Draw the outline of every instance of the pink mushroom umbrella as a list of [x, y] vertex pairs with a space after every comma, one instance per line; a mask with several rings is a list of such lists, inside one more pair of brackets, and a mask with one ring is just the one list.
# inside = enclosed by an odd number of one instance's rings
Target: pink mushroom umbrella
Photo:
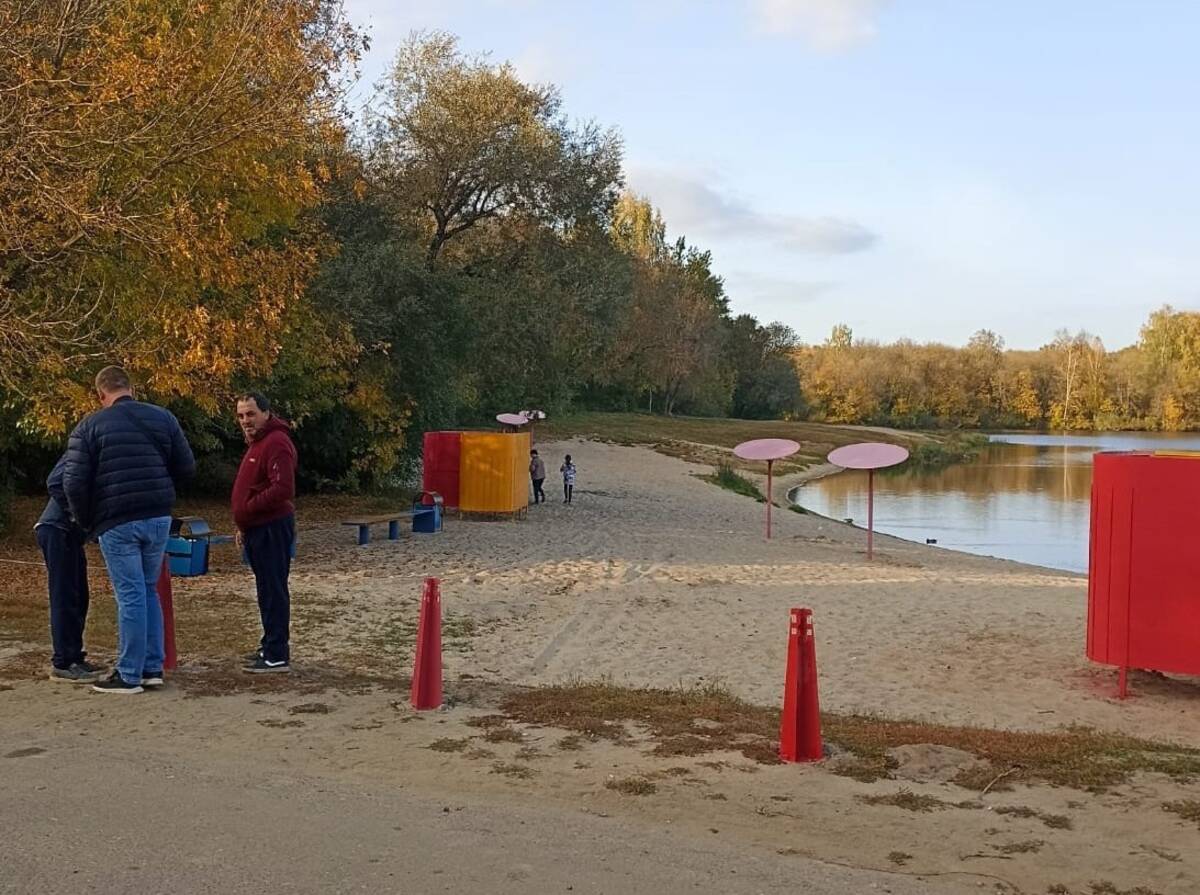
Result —
[[530, 421], [525, 417], [519, 414], [509, 413], [501, 413], [496, 416], [496, 420], [502, 425], [508, 427], [519, 428], [527, 424]]
[[828, 462], [849, 469], [865, 469], [869, 471], [868, 490], [867, 558], [872, 558], [873, 552], [873, 479], [875, 470], [899, 464], [909, 457], [908, 449], [893, 444], [869, 442], [847, 445], [831, 451], [827, 456]]
[[766, 461], [767, 465], [766, 538], [771, 539], [772, 479], [772, 470], [773, 462], [796, 453], [801, 448], [797, 442], [786, 439], [757, 439], [738, 444], [733, 450], [734, 454], [740, 458], [747, 460]]

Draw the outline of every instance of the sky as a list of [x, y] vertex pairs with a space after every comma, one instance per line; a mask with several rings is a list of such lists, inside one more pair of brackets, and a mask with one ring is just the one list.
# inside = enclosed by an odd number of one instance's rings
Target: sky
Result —
[[464, 51], [512, 63], [524, 79], [559, 86], [568, 116], [617, 128], [623, 138], [628, 186], [661, 208], [670, 235], [711, 251], [735, 312], [790, 325], [806, 343], [820, 342], [838, 322], [851, 325], [856, 339], [936, 341], [962, 345], [977, 329], [992, 329], [1012, 348], [1037, 348], [1063, 327], [1095, 333], [1111, 350], [1133, 343], [1149, 313], [1164, 304], [1200, 310], [1200, 51], [1200, 3], [1185, 0], [879, 0], [344, 0], [347, 12], [373, 39], [353, 99], [364, 103], [411, 31], [438, 29], [456, 34]]

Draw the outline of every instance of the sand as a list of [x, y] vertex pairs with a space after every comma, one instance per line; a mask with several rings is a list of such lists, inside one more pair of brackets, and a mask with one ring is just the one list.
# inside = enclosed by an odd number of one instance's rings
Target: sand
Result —
[[[1200, 744], [1200, 688], [1194, 681], [1135, 675], [1132, 700], [1115, 700], [1115, 672], [1085, 659], [1086, 580], [1081, 576], [878, 537], [876, 558], [866, 561], [864, 532], [847, 525], [776, 508], [773, 541], [763, 539], [763, 506], [698, 478], [710, 470], [638, 448], [576, 442], [539, 446], [554, 466], [561, 453], [573, 453], [580, 471], [574, 504], [565, 507], [555, 488], [546, 489], [552, 498], [517, 521], [448, 520], [443, 534], [354, 547], [347, 530], [332, 526], [305, 531], [293, 588], [297, 605], [336, 603], [343, 608], [309, 645], [301, 635], [294, 649], [335, 659], [339, 651], [359, 652], [381, 643], [405, 656], [402, 631], [388, 644], [397, 617], [411, 619], [424, 575], [441, 578], [444, 608], [453, 631], [464, 620], [475, 629], [468, 648], [448, 651], [446, 672], [527, 685], [606, 677], [621, 684], [658, 686], [718, 682], [751, 701], [769, 705], [780, 701], [789, 607], [806, 606], [814, 611], [823, 708], [966, 725], [1042, 730], [1076, 724]], [[780, 482], [777, 499], [795, 482]]]
[[[551, 467], [568, 451], [580, 469], [574, 505], [553, 499], [517, 520], [448, 519], [444, 533], [388, 542], [381, 525], [372, 544], [359, 548], [349, 528], [301, 520], [301, 544], [293, 575], [295, 676], [239, 693], [221, 682], [252, 643], [179, 644], [187, 669], [161, 693], [120, 701], [37, 679], [0, 685], [0, 771], [22, 771], [12, 798], [33, 805], [41, 793], [77, 776], [81, 823], [107, 824], [109, 778], [76, 773], [80, 763], [145, 767], [148, 781], [130, 804], [148, 819], [175, 792], [170, 779], [190, 781], [179, 797], [201, 806], [179, 842], [175, 891], [207, 891], [230, 877], [209, 856], [206, 837], [226, 828], [234, 838], [254, 835], [256, 809], [238, 794], [274, 799], [298, 817], [270, 846], [290, 891], [375, 890], [404, 869], [403, 850], [368, 832], [387, 814], [401, 827], [463, 811], [451, 856], [460, 882], [504, 873], [504, 891], [574, 880], [575, 891], [729, 891], [791, 891], [775, 884], [815, 861], [829, 873], [829, 892], [1043, 892], [1058, 882], [1084, 893], [1095, 879], [1172, 895], [1196, 892], [1195, 826], [1161, 809], [1168, 800], [1200, 799], [1200, 785], [1145, 774], [1099, 795], [1043, 785], [993, 792], [976, 804], [917, 814], [860, 799], [905, 788], [956, 804], [972, 794], [944, 781], [964, 758], [918, 746], [892, 779], [862, 784], [817, 767], [757, 766], [737, 753], [663, 759], [649, 754], [650, 743], [587, 743], [579, 753], [559, 750], [560, 730], [523, 727], [519, 743], [485, 744], [469, 720], [487, 708], [489, 687], [604, 678], [638, 687], [719, 683], [757, 704], [780, 702], [789, 607], [808, 606], [815, 614], [822, 708], [910, 719], [1044, 731], [1075, 724], [1200, 745], [1196, 681], [1135, 674], [1131, 700], [1115, 700], [1115, 671], [1090, 664], [1083, 655], [1087, 583], [1079, 576], [879, 537], [874, 561], [865, 560], [865, 533], [840, 523], [779, 509], [772, 543], [762, 539], [763, 505], [700, 480], [709, 471], [644, 449], [574, 442], [538, 445]], [[414, 715], [400, 683], [410, 670], [416, 609], [425, 575], [442, 580], [449, 711]], [[175, 581], [178, 612], [227, 612], [253, 626], [252, 582], [231, 548], [217, 548], [209, 577]], [[646, 870], [641, 887], [620, 882], [607, 856], [615, 836], [646, 842], [645, 863], [696, 873], [696, 856], [717, 848], [746, 857], [742, 881], [718, 880], [715, 868], [674, 888]], [[24, 879], [50, 879], [63, 859], [37, 823], [19, 826]], [[109, 849], [79, 844], [71, 855], [96, 888], [124, 883], [134, 868]], [[337, 668], [396, 674], [397, 690], [336, 685]], [[345, 863], [356, 886], [330, 889], [304, 868]], [[658, 791], [646, 799], [614, 793], [605, 784], [631, 776], [654, 780]], [[1065, 830], [993, 810], [1015, 805], [1072, 819]], [[598, 851], [572, 851], [572, 814], [584, 814]], [[530, 837], [496, 849], [493, 831], [528, 821]], [[206, 696], [188, 696], [187, 676], [216, 674]], [[469, 740], [468, 750], [447, 755], [427, 747], [448, 737]], [[614, 825], [611, 836], [593, 825], [593, 817]], [[777, 482], [779, 500], [795, 480]]]

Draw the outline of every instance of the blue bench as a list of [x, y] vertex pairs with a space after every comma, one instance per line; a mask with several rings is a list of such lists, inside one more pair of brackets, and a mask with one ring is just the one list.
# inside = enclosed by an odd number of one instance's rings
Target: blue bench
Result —
[[413, 517], [413, 511], [400, 511], [401, 512], [345, 520], [340, 524], [358, 527], [358, 535], [357, 544], [361, 547], [370, 543], [370, 526], [377, 524], [388, 523], [388, 540], [398, 540], [400, 536], [400, 520]]

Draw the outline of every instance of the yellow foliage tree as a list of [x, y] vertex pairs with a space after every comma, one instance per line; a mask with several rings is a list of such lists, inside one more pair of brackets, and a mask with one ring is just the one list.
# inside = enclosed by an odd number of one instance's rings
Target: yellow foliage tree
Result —
[[239, 375], [262, 376], [269, 372], [289, 331], [306, 323], [303, 292], [322, 251], [321, 238], [304, 213], [318, 202], [327, 169], [314, 161], [314, 147], [343, 141], [338, 102], [341, 72], [357, 60], [363, 41], [345, 21], [336, 0], [0, 0], [0, 263], [0, 387], [21, 410], [27, 427], [47, 433], [59, 431], [90, 401], [85, 384], [92, 367], [120, 361], [157, 397], [189, 396], [211, 412]]

